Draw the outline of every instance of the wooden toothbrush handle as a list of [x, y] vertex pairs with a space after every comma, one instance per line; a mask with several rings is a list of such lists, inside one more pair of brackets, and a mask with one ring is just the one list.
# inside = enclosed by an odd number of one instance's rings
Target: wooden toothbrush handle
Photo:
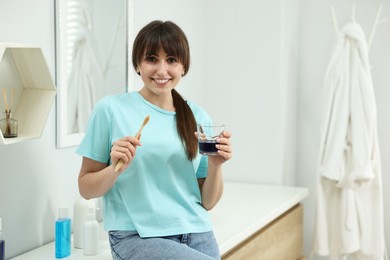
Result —
[[[143, 123], [136, 134], [135, 137], [136, 138], [139, 140], [141, 135], [141, 133], [144, 127], [148, 122], [150, 117], [151, 116], [147, 115], [144, 120]], [[118, 172], [120, 168], [124, 165], [125, 162], [121, 159], [120, 159], [114, 169], [115, 172]]]
[[[125, 164], [123, 160], [124, 159], [120, 159], [116, 165], [114, 171], [114, 172], [118, 172], [121, 167]], [[135, 136], [138, 139], [140, 139], [141, 132], [143, 128], [143, 125], [139, 130]]]
[[118, 172], [120, 168], [124, 165], [124, 162], [121, 158], [116, 165], [114, 171], [117, 172]]

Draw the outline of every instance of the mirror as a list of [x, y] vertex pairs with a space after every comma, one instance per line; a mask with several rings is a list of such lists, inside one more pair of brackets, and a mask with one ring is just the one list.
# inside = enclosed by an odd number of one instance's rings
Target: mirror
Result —
[[132, 28], [129, 12], [129, 5], [126, 0], [56, 0], [56, 60], [57, 110], [57, 147], [60, 148], [78, 145], [83, 137], [87, 126], [89, 117], [95, 103], [104, 96], [112, 94], [127, 92], [128, 72], [128, 28]]

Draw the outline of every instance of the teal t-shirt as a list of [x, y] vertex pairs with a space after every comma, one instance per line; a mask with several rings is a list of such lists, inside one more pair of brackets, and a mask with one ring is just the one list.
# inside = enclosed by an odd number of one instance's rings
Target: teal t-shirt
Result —
[[[201, 196], [198, 185], [197, 178], [205, 178], [207, 174], [207, 156], [198, 155], [193, 161], [188, 160], [183, 146], [176, 130], [176, 113], [162, 109], [145, 100], [138, 92], [134, 92], [105, 97], [96, 104], [90, 119], [87, 131], [76, 153], [83, 156], [101, 162], [110, 164], [110, 150], [114, 141], [125, 136], [134, 136], [141, 125], [146, 115], [150, 115], [150, 120], [143, 130], [141, 136], [142, 146], [137, 147], [135, 158], [132, 163], [118, 178], [111, 190], [104, 195], [104, 222], [105, 230], [136, 230], [141, 237], [167, 236], [176, 234], [206, 232], [212, 229], [209, 214], [201, 204]], [[191, 102], [187, 101], [193, 112], [197, 123], [210, 123], [211, 119], [205, 111]]]

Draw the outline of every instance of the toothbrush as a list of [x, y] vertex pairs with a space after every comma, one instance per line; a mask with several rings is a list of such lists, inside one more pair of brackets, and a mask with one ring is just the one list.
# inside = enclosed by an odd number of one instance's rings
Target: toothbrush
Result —
[[[141, 126], [135, 136], [135, 138], [139, 139], [142, 131], [145, 125], [149, 122], [150, 118], [150, 117], [151, 116], [147, 115], [144, 120]], [[117, 172], [118, 172], [120, 168], [124, 165], [124, 162], [121, 158], [116, 165], [114, 171]]]

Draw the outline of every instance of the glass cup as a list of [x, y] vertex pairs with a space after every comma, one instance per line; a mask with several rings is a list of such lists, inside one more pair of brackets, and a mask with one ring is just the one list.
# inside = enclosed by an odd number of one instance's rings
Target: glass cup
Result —
[[198, 138], [199, 150], [200, 154], [207, 155], [218, 155], [218, 149], [216, 148], [217, 140], [220, 136], [221, 137], [223, 132], [225, 128], [225, 125], [217, 124], [198, 124], [197, 127]]

